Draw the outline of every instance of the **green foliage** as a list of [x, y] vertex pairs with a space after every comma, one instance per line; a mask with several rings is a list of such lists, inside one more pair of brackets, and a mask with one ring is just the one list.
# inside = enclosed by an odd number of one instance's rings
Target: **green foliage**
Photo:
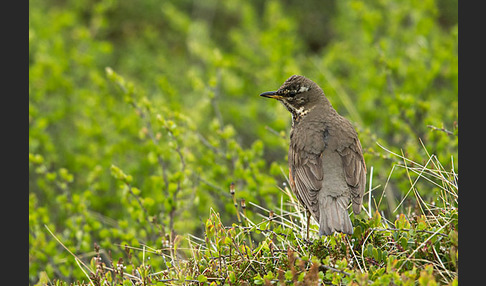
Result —
[[[131, 286], [130, 279], [146, 285], [178, 284], [186, 280], [203, 285], [247, 282], [251, 284], [324, 282], [361, 285], [386, 283], [430, 285], [457, 282], [457, 119], [457, 0], [417, 1], [294, 1], [158, 1], [80, 0], [74, 1], [31, 1], [29, 7], [29, 280], [31, 284], [75, 285], [112, 283]], [[358, 131], [362, 143], [370, 181], [364, 201], [364, 214], [354, 217], [355, 232], [352, 237], [338, 236], [315, 240], [316, 224], [310, 227], [315, 239], [312, 245], [302, 239], [304, 216], [286, 186], [288, 133], [291, 118], [283, 106], [257, 97], [260, 92], [275, 89], [291, 74], [303, 74], [320, 84], [338, 112], [350, 119]]]
[[[242, 222], [226, 226], [222, 221], [219, 213], [211, 209], [208, 217], [205, 221], [203, 239], [192, 235], [180, 236], [158, 248], [147, 246], [124, 246], [129, 261], [120, 258], [115, 265], [113, 258], [95, 244], [95, 254], [89, 266], [83, 266], [94, 286], [131, 281], [143, 285], [178, 285], [182, 283], [201, 283], [197, 285], [320, 285], [324, 284], [341, 285], [420, 285], [457, 284], [457, 184], [443, 176], [443, 182], [446, 191], [439, 195], [442, 203], [438, 205], [426, 204], [423, 212], [410, 216], [399, 214], [394, 221], [386, 220], [377, 210], [371, 217], [354, 219], [355, 231], [353, 235], [336, 234], [319, 238], [314, 223], [311, 229], [311, 242], [303, 238], [306, 228], [303, 209], [295, 202], [289, 189], [283, 189], [282, 199], [289, 202], [275, 212], [256, 205], [254, 211], [259, 217], [258, 221], [249, 219], [246, 211], [241, 212]], [[426, 174], [446, 173], [440, 169], [423, 170]]]

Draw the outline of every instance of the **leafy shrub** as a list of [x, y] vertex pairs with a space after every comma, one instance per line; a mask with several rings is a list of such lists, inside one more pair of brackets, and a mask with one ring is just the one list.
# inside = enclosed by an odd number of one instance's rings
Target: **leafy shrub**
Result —
[[[200, 238], [192, 235], [178, 236], [156, 248], [149, 245], [125, 245], [125, 258], [114, 259], [95, 244], [95, 253], [90, 265], [80, 265], [94, 286], [129, 281], [144, 285], [170, 285], [182, 283], [194, 283], [200, 285], [220, 284], [229, 285], [319, 285], [323, 283], [337, 285], [418, 285], [448, 284], [457, 285], [457, 175], [444, 169], [432, 155], [433, 167], [421, 166], [420, 180], [439, 179], [442, 185], [438, 186], [436, 195], [440, 198], [440, 204], [426, 203], [420, 200], [420, 190], [416, 190], [417, 204], [417, 213], [409, 216], [400, 213], [393, 222], [383, 217], [377, 209], [365, 219], [354, 218], [355, 231], [353, 235], [336, 234], [317, 238], [317, 223], [311, 226], [311, 242], [303, 238], [306, 232], [305, 212], [297, 203], [288, 188], [282, 189], [282, 206], [274, 212], [254, 204], [240, 210], [241, 222], [225, 226], [219, 213], [211, 209], [209, 217], [204, 224], [204, 235]], [[258, 221], [249, 219], [247, 208], [259, 216]], [[403, 165], [408, 171], [415, 172], [414, 168]], [[118, 174], [119, 178], [124, 181], [122, 174]]]

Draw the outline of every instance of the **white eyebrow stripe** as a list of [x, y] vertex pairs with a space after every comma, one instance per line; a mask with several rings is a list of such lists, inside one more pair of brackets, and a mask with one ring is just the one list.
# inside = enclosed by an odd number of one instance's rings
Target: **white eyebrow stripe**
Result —
[[299, 90], [298, 89], [298, 93], [304, 92], [309, 90], [309, 87], [305, 86], [301, 86]]

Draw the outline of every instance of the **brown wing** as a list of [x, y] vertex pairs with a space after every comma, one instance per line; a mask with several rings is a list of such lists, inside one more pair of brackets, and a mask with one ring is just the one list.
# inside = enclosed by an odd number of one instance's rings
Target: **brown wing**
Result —
[[322, 161], [321, 157], [322, 153], [318, 154], [308, 153], [301, 149], [299, 152], [291, 145], [289, 149], [289, 171], [291, 186], [292, 190], [301, 203], [309, 210], [317, 221], [319, 218], [318, 193], [321, 188], [323, 178]]
[[353, 207], [353, 211], [356, 215], [360, 213], [366, 182], [366, 167], [362, 153], [361, 145], [359, 139], [357, 138], [349, 145], [338, 148], [338, 152], [342, 158], [343, 166], [345, 173], [346, 177], [346, 181], [350, 188], [352, 197]]

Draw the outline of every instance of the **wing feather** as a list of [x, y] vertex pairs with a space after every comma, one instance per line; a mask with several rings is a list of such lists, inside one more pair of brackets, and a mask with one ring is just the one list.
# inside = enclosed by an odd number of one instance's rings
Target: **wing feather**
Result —
[[289, 149], [290, 175], [292, 178], [292, 189], [295, 194], [301, 203], [309, 210], [317, 221], [319, 218], [318, 193], [321, 188], [323, 177], [322, 161], [320, 158], [320, 154], [307, 153], [302, 150], [298, 155], [292, 146]]
[[366, 167], [362, 153], [361, 145], [357, 137], [350, 145], [341, 147], [337, 150], [340, 155], [342, 159], [344, 169], [347, 183], [350, 187], [352, 197], [353, 205], [353, 211], [356, 215], [360, 212], [366, 183]]

